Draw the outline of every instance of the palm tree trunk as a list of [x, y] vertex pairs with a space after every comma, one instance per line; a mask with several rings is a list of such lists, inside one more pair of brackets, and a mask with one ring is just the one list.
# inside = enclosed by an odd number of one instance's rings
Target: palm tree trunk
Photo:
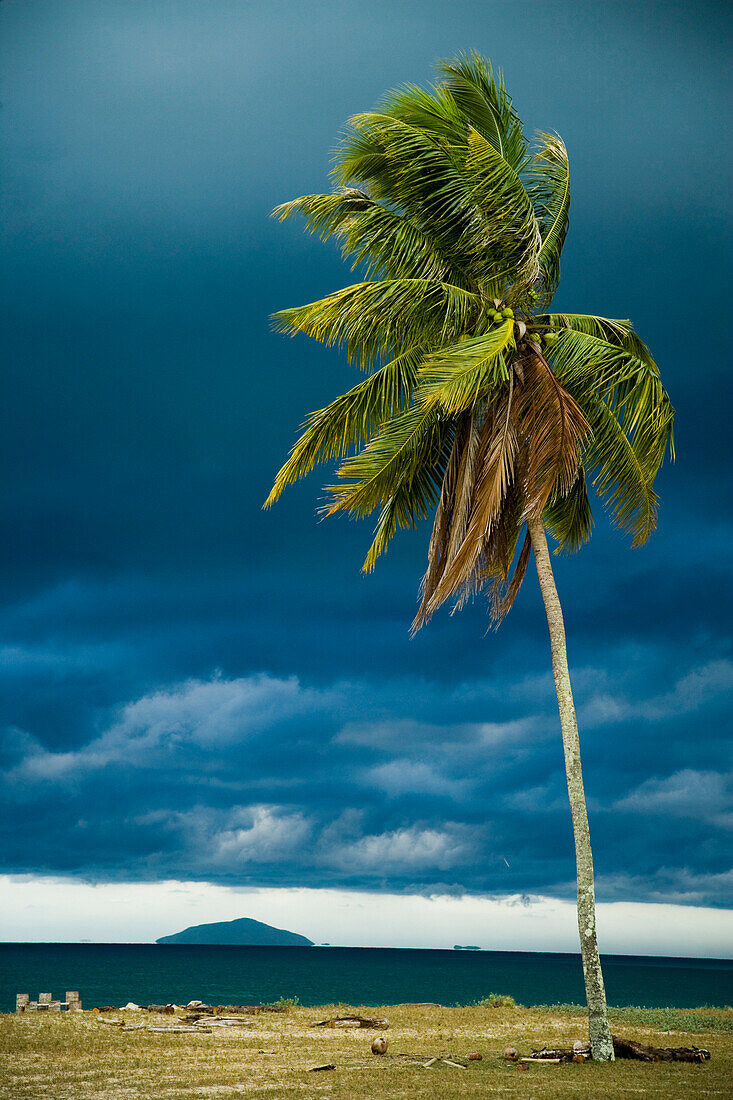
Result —
[[544, 526], [540, 518], [527, 523], [533, 547], [539, 582], [545, 606], [550, 636], [553, 671], [560, 716], [568, 791], [575, 842], [577, 880], [577, 914], [589, 1020], [589, 1033], [593, 1060], [601, 1061], [614, 1060], [613, 1044], [608, 1021], [604, 984], [597, 944], [593, 864], [587, 812], [582, 775], [578, 731], [568, 666], [564, 622], [553, 574]]

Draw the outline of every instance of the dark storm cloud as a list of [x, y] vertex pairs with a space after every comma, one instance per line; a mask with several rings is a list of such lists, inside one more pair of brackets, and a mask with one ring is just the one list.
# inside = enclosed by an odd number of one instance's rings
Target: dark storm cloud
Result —
[[[407, 889], [445, 884], [482, 891], [571, 891], [572, 875], [568, 815], [551, 680], [548, 675], [468, 681], [452, 689], [424, 680], [381, 680], [379, 686], [348, 680], [315, 689], [291, 677], [256, 676], [191, 680], [151, 692], [111, 714], [80, 748], [48, 750], [27, 731], [16, 737], [6, 768], [2, 799], [14, 817], [34, 811], [10, 848], [13, 867], [86, 872], [102, 877], [202, 876], [222, 882], [381, 885]], [[638, 675], [625, 669], [630, 653], [620, 651], [611, 670], [579, 667], [575, 681], [585, 738], [589, 796], [601, 840], [596, 845], [601, 896], [619, 897], [618, 867], [630, 874], [626, 852], [641, 829], [645, 840], [631, 863], [636, 882], [655, 897], [718, 902], [725, 898], [723, 833], [730, 828], [730, 777], [719, 771], [720, 747], [713, 738], [689, 758], [689, 722], [715, 726], [733, 679], [733, 664], [714, 661], [687, 674], [662, 695], [639, 694]], [[61, 837], [48, 825], [61, 813], [68, 822]], [[656, 768], [659, 740], [665, 738], [664, 768]], [[633, 736], [641, 746], [632, 755], [627, 749]], [[680, 874], [708, 884], [695, 888]], [[646, 670], [659, 661], [649, 652]]]
[[267, 218], [276, 201], [326, 187], [329, 153], [345, 118], [401, 80], [429, 81], [431, 60], [474, 46], [499, 62], [526, 124], [560, 130], [570, 149], [575, 199], [558, 307], [631, 317], [659, 360], [678, 411], [678, 464], [663, 471], [661, 526], [647, 548], [631, 553], [597, 508], [595, 538], [579, 556], [557, 561], [578, 694], [601, 897], [724, 903], [731, 895], [724, 836], [731, 823], [725, 736], [730, 723], [730, 597], [726, 500], [727, 368], [719, 349], [727, 325], [722, 256], [728, 216], [724, 133], [726, 21], [723, 6], [445, 3], [198, 4], [157, 2], [3, 4], [5, 401], [2, 605], [6, 870], [67, 872], [112, 879], [186, 875], [231, 882], [330, 884], [570, 893], [573, 874], [568, 815], [542, 610], [532, 578], [499, 634], [486, 636], [487, 615], [481, 604], [407, 639], [427, 533], [406, 534], [371, 578], [358, 575], [369, 526], [315, 520], [318, 479], [291, 491], [272, 513], [259, 506], [305, 412], [326, 402], [357, 377], [337, 354], [269, 333], [271, 310], [311, 299], [348, 280], [335, 251]]

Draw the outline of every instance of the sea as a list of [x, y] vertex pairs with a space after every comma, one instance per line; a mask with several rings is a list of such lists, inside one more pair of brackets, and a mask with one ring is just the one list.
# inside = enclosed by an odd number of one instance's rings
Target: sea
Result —
[[[33, 1001], [41, 991], [62, 999], [66, 990], [79, 991], [84, 1008], [109, 1005], [179, 1003], [197, 999], [212, 1004], [255, 1004], [272, 1002], [280, 998], [297, 998], [302, 1005], [339, 1004], [374, 1006], [424, 1001], [447, 1005], [469, 1005], [493, 993], [511, 995], [517, 1003], [527, 1005], [581, 1003], [585, 1000], [579, 954], [335, 947], [212, 946], [173, 944], [0, 943], [0, 1012], [14, 1011], [16, 992], [28, 993]], [[733, 960], [607, 955], [602, 960], [609, 1004], [617, 1006], [668, 1007], [724, 1006], [733, 1003]]]

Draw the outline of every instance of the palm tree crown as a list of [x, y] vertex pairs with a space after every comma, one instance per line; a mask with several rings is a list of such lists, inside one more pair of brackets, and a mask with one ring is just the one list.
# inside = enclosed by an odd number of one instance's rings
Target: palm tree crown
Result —
[[276, 481], [266, 505], [319, 463], [341, 457], [337, 483], [328, 487], [327, 514], [343, 511], [359, 517], [378, 511], [378, 521], [363, 569], [370, 571], [398, 528], [410, 527], [435, 512], [420, 606], [413, 626], [418, 629], [447, 598], [457, 606], [488, 585], [497, 622], [508, 611], [521, 584], [531, 550], [529, 534], [516, 554], [524, 527], [541, 518], [562, 549], [575, 550], [589, 538], [593, 521], [586, 487], [591, 483], [616, 523], [641, 545], [656, 525], [657, 498], [652, 484], [672, 441], [673, 410], [653, 358], [628, 321], [548, 311], [558, 283], [570, 204], [568, 155], [559, 136], [540, 132], [532, 151], [502, 81], [483, 58], [472, 54], [439, 64], [441, 81], [429, 91], [409, 85], [388, 94], [378, 111], [355, 115], [336, 156], [334, 193], [304, 196], [275, 208], [281, 220], [301, 212], [310, 231], [340, 240], [344, 257], [363, 270], [364, 280], [313, 303], [275, 313], [275, 325], [287, 334], [304, 333], [328, 345], [341, 346], [368, 376], [325, 408], [312, 412]]

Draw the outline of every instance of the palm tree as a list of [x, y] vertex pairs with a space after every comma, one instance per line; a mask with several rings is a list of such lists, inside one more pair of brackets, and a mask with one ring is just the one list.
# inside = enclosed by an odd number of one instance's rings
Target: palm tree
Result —
[[561, 138], [540, 132], [532, 151], [500, 77], [479, 54], [439, 63], [440, 82], [429, 90], [407, 85], [387, 95], [376, 111], [354, 116], [336, 155], [333, 193], [304, 196], [275, 208], [279, 219], [302, 213], [309, 231], [341, 242], [342, 254], [363, 271], [363, 280], [313, 303], [275, 313], [275, 327], [291, 335], [302, 333], [340, 349], [367, 374], [363, 381], [308, 417], [265, 505], [319, 463], [342, 458], [324, 513], [379, 514], [363, 568], [370, 572], [395, 533], [435, 513], [414, 631], [420, 628], [447, 599], [457, 608], [486, 588], [497, 624], [509, 610], [522, 583], [532, 549], [547, 615], [576, 851], [578, 918], [593, 1058], [610, 1061], [613, 1051], [596, 937], [593, 865], [563, 621], [545, 533], [549, 530], [560, 550], [575, 551], [589, 538], [593, 522], [587, 489], [590, 482], [616, 523], [640, 546], [655, 527], [658, 502], [652, 485], [672, 440], [673, 411], [652, 357], [628, 321], [548, 311], [559, 280], [560, 256], [569, 224], [569, 163]]

